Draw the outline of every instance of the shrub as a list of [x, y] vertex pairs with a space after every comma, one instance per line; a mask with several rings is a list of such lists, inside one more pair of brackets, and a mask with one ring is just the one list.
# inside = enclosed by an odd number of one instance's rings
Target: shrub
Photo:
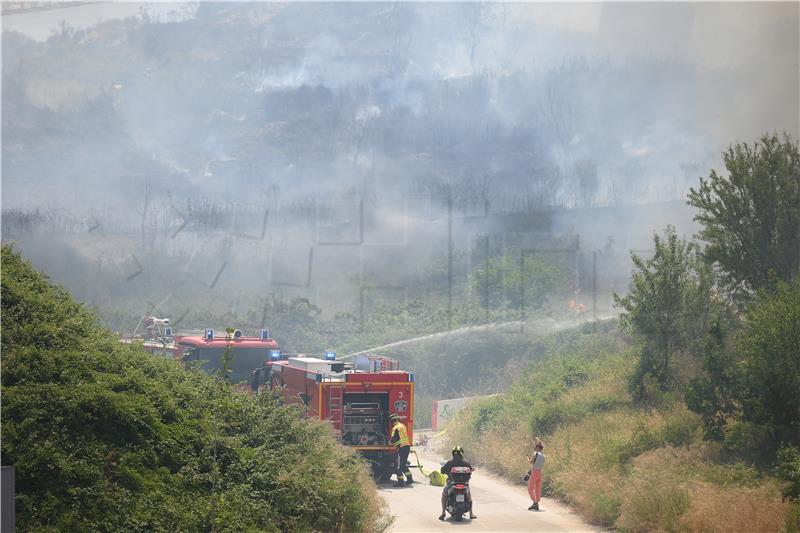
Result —
[[800, 449], [793, 446], [787, 446], [780, 449], [777, 455], [776, 476], [786, 483], [782, 493], [784, 497], [795, 499], [800, 499]]
[[382, 509], [361, 459], [334, 441], [328, 427], [300, 419], [296, 410], [279, 406], [270, 397], [250, 398], [200, 372], [184, 370], [175, 362], [153, 357], [134, 346], [121, 344], [95, 324], [94, 316], [58, 288], [52, 286], [9, 248], [2, 247], [2, 309], [2, 452], [4, 463], [16, 467], [17, 513], [19, 530], [62, 531], [207, 531], [214, 523], [217, 528], [238, 531], [371, 531], [382, 528]]
[[679, 530], [680, 518], [689, 506], [690, 498], [688, 491], [683, 487], [648, 480], [634, 484], [626, 494], [620, 507], [619, 519], [616, 524], [621, 529], [637, 532], [666, 531], [670, 532]]
[[751, 486], [760, 482], [760, 476], [758, 471], [753, 467], [740, 462], [730, 464], [711, 464], [701, 473], [704, 480], [719, 486]]
[[609, 494], [604, 490], [591, 494], [588, 505], [588, 512], [594, 517], [594, 521], [604, 526], [609, 527], [615, 524], [618, 517], [619, 517], [622, 500], [619, 495], [613, 493]]
[[471, 411], [473, 413], [472, 420], [473, 431], [480, 436], [495, 420], [501, 414], [503, 407], [502, 397], [490, 397], [489, 398], [478, 400]]
[[724, 435], [723, 444], [724, 448], [738, 455], [763, 464], [772, 463], [773, 454], [773, 434], [767, 426], [747, 421], [736, 421], [727, 424], [724, 429]]

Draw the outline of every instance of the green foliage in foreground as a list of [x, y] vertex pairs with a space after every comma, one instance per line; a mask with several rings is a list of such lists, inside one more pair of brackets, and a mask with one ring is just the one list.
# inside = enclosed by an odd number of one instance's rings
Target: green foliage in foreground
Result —
[[777, 456], [776, 475], [781, 479], [785, 481], [786, 485], [783, 492], [784, 496], [800, 500], [800, 449], [793, 446], [786, 446], [779, 451]]
[[691, 383], [687, 395], [687, 401], [691, 409], [703, 415], [709, 437], [725, 440], [729, 447], [766, 454], [767, 462], [781, 445], [800, 445], [800, 334], [800, 277], [790, 282], [777, 281], [772, 289], [759, 291], [745, 312], [742, 329], [736, 333], [728, 348], [719, 341], [707, 351], [703, 367], [705, 372]]
[[773, 290], [762, 292], [748, 309], [745, 318], [745, 325], [738, 342], [738, 349], [743, 359], [743, 381], [746, 385], [742, 405], [744, 419], [770, 427], [776, 441], [800, 445], [800, 355], [800, 275], [790, 283], [778, 282]]
[[95, 324], [94, 317], [20, 258], [12, 249], [2, 247], [2, 391], [3, 463], [16, 467], [17, 525], [21, 531], [208, 531], [214, 523], [219, 531], [247, 531], [374, 530], [381, 513], [361, 460], [335, 442], [324, 427], [302, 420], [296, 411], [279, 406], [269, 397], [255, 399], [236, 393], [202, 373], [184, 370], [175, 362], [154, 358], [135, 346], [122, 345]]

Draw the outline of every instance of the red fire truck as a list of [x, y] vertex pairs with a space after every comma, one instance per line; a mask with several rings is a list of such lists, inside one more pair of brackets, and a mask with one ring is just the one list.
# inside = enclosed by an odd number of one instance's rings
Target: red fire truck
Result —
[[280, 358], [281, 353], [275, 340], [271, 339], [267, 329], [262, 329], [259, 336], [246, 336], [239, 330], [235, 330], [229, 335], [225, 332], [221, 335], [216, 334], [213, 329], [200, 330], [201, 334], [191, 335], [173, 335], [169, 320], [146, 316], [140, 321], [132, 338], [120, 339], [123, 343], [141, 342], [144, 349], [157, 356], [177, 359], [186, 362], [195, 361], [200, 362], [203, 370], [213, 374], [221, 369], [223, 352], [229, 349], [230, 365], [230, 381], [235, 384], [250, 380], [252, 373], [252, 369], [261, 366], [273, 358]]
[[141, 342], [144, 348], [155, 355], [202, 363], [203, 369], [212, 373], [220, 369], [223, 354], [227, 347], [231, 359], [230, 381], [240, 390], [246, 390], [248, 380], [252, 392], [259, 393], [267, 389], [277, 392], [285, 404], [300, 404], [305, 406], [307, 416], [329, 421], [345, 445], [355, 448], [370, 461], [377, 478], [386, 479], [395, 471], [397, 456], [396, 449], [389, 441], [389, 414], [396, 413], [407, 427], [409, 436], [413, 440], [413, 400], [414, 384], [413, 373], [400, 370], [398, 361], [378, 355], [358, 355], [350, 362], [336, 361], [334, 352], [328, 352], [325, 359], [304, 356], [290, 357], [278, 348], [276, 341], [270, 338], [268, 330], [263, 329], [258, 337], [244, 336], [239, 330], [220, 336], [208, 328], [200, 335], [173, 335], [167, 319], [144, 317], [141, 323], [146, 325], [143, 335], [121, 340], [126, 343]]
[[329, 421], [343, 443], [358, 450], [371, 463], [375, 477], [386, 480], [396, 470], [397, 450], [389, 441], [389, 414], [396, 413], [408, 428], [409, 438], [413, 439], [413, 408], [414, 378], [413, 373], [400, 370], [397, 360], [375, 355], [359, 355], [350, 363], [336, 361], [328, 352], [325, 359], [303, 356], [274, 360], [254, 371], [251, 384], [255, 393], [268, 388], [276, 392], [285, 404], [305, 405], [307, 416]]

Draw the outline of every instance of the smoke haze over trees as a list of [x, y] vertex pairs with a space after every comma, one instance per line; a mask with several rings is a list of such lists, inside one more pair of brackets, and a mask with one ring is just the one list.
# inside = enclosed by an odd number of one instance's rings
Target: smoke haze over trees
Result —
[[[129, 333], [143, 314], [168, 318], [178, 334], [193, 328], [269, 328], [286, 353], [354, 352], [395, 343], [384, 351], [415, 372], [415, 423], [434, 399], [504, 392], [475, 407], [449, 438], [463, 438], [478, 460], [517, 480], [531, 438], [543, 434], [551, 443], [545, 490], [567, 498], [593, 522], [633, 530], [708, 530], [729, 525], [732, 507], [743, 530], [777, 530], [777, 523], [800, 524], [800, 507], [779, 497], [800, 494], [800, 437], [797, 414], [798, 240], [799, 3], [197, 3], [149, 6], [92, 24], [86, 11], [43, 34], [2, 9], [2, 239], [71, 294], [55, 289], [8, 247], [3, 251], [3, 422], [12, 430], [2, 443], [37, 472], [48, 469], [46, 449], [29, 445], [28, 421], [59, 420], [36, 390], [76, 391], [69, 372], [43, 378], [31, 389], [26, 356], [37, 353], [46, 369], [100, 362], [114, 368], [90, 379], [158, 392], [144, 398], [155, 413], [166, 379], [185, 380], [182, 369], [122, 346], [98, 327], [76, 300], [94, 308], [106, 327]], [[278, 528], [356, 529], [364, 508], [355, 508], [348, 522], [262, 515]], [[242, 410], [226, 392], [232, 415], [252, 422], [260, 439], [268, 419], [279, 422], [291, 414], [265, 406]], [[128, 481], [162, 483], [161, 474], [138, 467], [149, 453], [144, 447], [113, 467]], [[18, 312], [8, 262], [23, 294], [59, 315], [33, 323]], [[106, 429], [100, 438], [73, 432], [97, 445], [95, 459], [66, 472], [77, 480], [106, 466]], [[215, 500], [203, 486], [156, 503], [169, 512], [185, 501], [203, 506]], [[264, 505], [253, 484], [231, 481], [237, 508]], [[185, 391], [211, 425], [202, 380]], [[84, 500], [104, 521], [121, 519], [86, 492]], [[129, 490], [106, 476], [92, 476], [107, 495]], [[49, 487], [28, 482], [29, 503], [48, 497]], [[63, 322], [79, 330], [77, 345], [58, 336]], [[110, 395], [125, 422], [128, 390]], [[162, 516], [164, 528], [208, 515]], [[135, 502], [135, 515], [147, 518], [153, 507], [146, 498]], [[621, 311], [628, 331], [599, 320]], [[188, 442], [207, 447], [210, 432], [196, 431]], [[177, 450], [179, 465], [197, 465], [197, 456]], [[760, 477], [773, 466], [789, 487]], [[85, 399], [98, 406], [108, 391], [91, 389]], [[20, 342], [7, 348], [7, 318]], [[51, 523], [78, 528], [58, 512]], [[156, 377], [144, 379], [131, 360]]]
[[142, 16], [75, 30], [65, 24], [43, 43], [13, 32], [3, 31], [3, 118], [6, 131], [13, 126], [15, 134], [3, 136], [4, 207], [60, 207], [82, 213], [116, 209], [148, 188], [152, 196], [201, 197], [240, 203], [356, 191], [363, 196], [402, 196], [441, 182], [463, 186], [479, 197], [485, 179], [495, 208], [522, 208], [519, 191], [533, 205], [591, 206], [680, 198], [733, 138], [752, 138], [768, 129], [797, 134], [797, 6], [793, 4], [687, 5], [409, 4], [347, 4], [199, 3], [194, 16], [171, 23], [168, 17], [143, 11]]
[[627, 284], [629, 249], [650, 249], [649, 235], [671, 222], [684, 237], [695, 231], [684, 197], [732, 140], [755, 138], [766, 130], [798, 134], [798, 6], [793, 4], [485, 4], [207, 3], [144, 7], [135, 18], [60, 24], [46, 39], [3, 16], [3, 235], [80, 300], [102, 307], [107, 319], [113, 304], [134, 315], [147, 311], [191, 317], [200, 328], [197, 300], [213, 296], [229, 319], [261, 314], [275, 294], [304, 298], [330, 313], [363, 314], [374, 298], [404, 302], [433, 295], [430, 305], [448, 314], [474, 297], [492, 320], [491, 305], [510, 302], [523, 311], [533, 303], [468, 289], [484, 268], [502, 286], [506, 270], [519, 263], [568, 266], [557, 284], [561, 306], [600, 286], [602, 307]]

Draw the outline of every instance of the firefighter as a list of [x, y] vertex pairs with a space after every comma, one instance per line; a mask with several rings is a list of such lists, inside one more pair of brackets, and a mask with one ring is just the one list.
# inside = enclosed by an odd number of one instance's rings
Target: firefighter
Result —
[[406, 485], [410, 485], [414, 482], [408, 464], [408, 457], [410, 452], [411, 444], [408, 434], [407, 427], [400, 421], [400, 417], [396, 413], [392, 413], [389, 418], [392, 424], [390, 432], [390, 442], [396, 446], [398, 450], [397, 469], [396, 468], [397, 482], [393, 485], [396, 487], [402, 487]]

